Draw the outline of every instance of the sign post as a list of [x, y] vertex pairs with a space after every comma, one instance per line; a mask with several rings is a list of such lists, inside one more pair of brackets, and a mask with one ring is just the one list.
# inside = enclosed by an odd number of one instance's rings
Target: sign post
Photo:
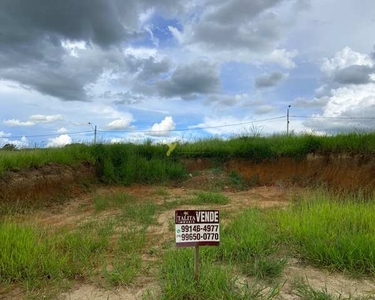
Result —
[[175, 210], [175, 223], [176, 245], [178, 247], [195, 247], [195, 256], [194, 279], [198, 281], [199, 259], [199, 246], [218, 246], [220, 243], [220, 235], [219, 212], [218, 210]]

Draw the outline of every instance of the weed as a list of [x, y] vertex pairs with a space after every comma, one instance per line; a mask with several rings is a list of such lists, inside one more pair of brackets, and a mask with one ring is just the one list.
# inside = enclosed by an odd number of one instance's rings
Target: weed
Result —
[[168, 196], [170, 195], [169, 191], [164, 188], [160, 187], [159, 187], [155, 189], [155, 194], [161, 196]]
[[122, 254], [128, 254], [138, 252], [143, 248], [146, 242], [146, 238], [145, 231], [143, 230], [130, 229], [122, 232], [121, 233], [118, 239], [118, 251]]
[[141, 267], [141, 258], [137, 255], [129, 255], [129, 256], [118, 259], [112, 262], [111, 269], [107, 265], [103, 269], [103, 276], [107, 282], [111, 285], [116, 286], [120, 285], [127, 284], [133, 281]]
[[155, 222], [154, 217], [155, 214], [157, 210], [157, 206], [154, 203], [148, 202], [145, 203], [133, 204], [127, 206], [123, 208], [120, 218], [123, 220], [129, 220], [137, 222], [144, 225], [148, 225], [153, 223]]
[[209, 256], [201, 255], [200, 260], [200, 266], [199, 281], [196, 282], [193, 277], [194, 271], [194, 254], [192, 249], [168, 250], [163, 259], [160, 276], [162, 291], [161, 299], [194, 299], [198, 300], [203, 299], [267, 299], [272, 299], [275, 295], [274, 291], [266, 293], [263, 288], [240, 283], [237, 278], [231, 276], [230, 269], [215, 265]]
[[272, 224], [269, 224], [270, 219], [266, 218], [265, 213], [257, 209], [248, 209], [237, 217], [222, 230], [221, 246], [213, 251], [215, 257], [226, 262], [232, 262], [239, 266], [242, 273], [248, 276], [254, 276], [259, 279], [273, 279], [279, 277], [286, 264], [286, 259], [275, 258], [274, 254], [277, 250], [276, 246], [277, 236], [271, 232]]
[[96, 195], [93, 200], [94, 204], [94, 209], [97, 213], [98, 212], [105, 210], [109, 208], [119, 208], [123, 207], [131, 202], [135, 200], [135, 198], [131, 195], [127, 193], [122, 192], [120, 193], [116, 193], [104, 195]]
[[274, 279], [279, 277], [284, 268], [286, 264], [287, 260], [285, 259], [276, 258], [272, 256], [264, 257], [266, 256], [260, 256], [252, 258], [246, 261], [241, 264], [241, 269], [242, 273], [248, 276], [254, 276], [259, 279]]
[[0, 223], [0, 282], [4, 283], [21, 282], [25, 283], [28, 287], [37, 287], [41, 285], [43, 281], [52, 280], [57, 280], [70, 275], [69, 262], [69, 258], [67, 254], [59, 253], [56, 240], [51, 238], [48, 239], [45, 232], [32, 226], [16, 224], [8, 221], [4, 221]]
[[334, 295], [328, 292], [327, 287], [324, 287], [318, 290], [319, 289], [315, 289], [307, 282], [309, 281], [300, 280], [302, 279], [298, 278], [292, 283], [292, 285], [294, 289], [294, 294], [303, 300], [362, 300], [371, 299], [368, 297], [353, 297], [351, 296], [345, 297], [340, 293], [337, 294], [339, 295]]
[[306, 197], [286, 210], [277, 212], [274, 217], [277, 222], [277, 226], [281, 232], [281, 237], [289, 244], [293, 244], [302, 257], [308, 260], [315, 265], [330, 267], [339, 270], [345, 270], [353, 273], [362, 274], [366, 273], [375, 274], [375, 238], [374, 234], [375, 230], [375, 225], [372, 218], [375, 214], [375, 201], [357, 201], [352, 198], [335, 198], [325, 193], [317, 193], [313, 195]]
[[238, 190], [244, 190], [248, 188], [248, 184], [245, 180], [242, 174], [239, 173], [233, 170], [228, 174], [228, 176], [229, 184]]

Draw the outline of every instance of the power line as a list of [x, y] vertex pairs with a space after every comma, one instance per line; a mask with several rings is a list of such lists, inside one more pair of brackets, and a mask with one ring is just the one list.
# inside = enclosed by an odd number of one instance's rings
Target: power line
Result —
[[349, 117], [351, 116], [345, 117], [337, 117], [319, 116], [289, 116], [292, 118], [299, 118], [316, 119], [329, 119], [346, 120], [375, 120], [375, 117]]
[[210, 129], [229, 127], [234, 126], [243, 125], [261, 122], [269, 121], [273, 120], [282, 119], [286, 117], [284, 116], [279, 116], [281, 117], [277, 117], [265, 119], [256, 120], [243, 122], [228, 124], [215, 126], [195, 127], [186, 128], [169, 130], [157, 130], [159, 131], [153, 130], [100, 130], [97, 132], [105, 133], [116, 132], [120, 133], [123, 132], [144, 133], [162, 133], [167, 131], [171, 132], [192, 131]]
[[75, 135], [79, 134], [92, 133], [92, 131], [84, 131], [80, 132], [73, 132], [59, 133], [35, 135], [29, 135], [15, 136], [3, 137], [1, 138], [12, 139], [21, 138], [25, 137], [28, 138], [41, 137], [45, 137], [60, 136], [62, 134]]
[[[130, 129], [122, 130], [99, 130], [96, 132], [103, 133], [127, 133], [125, 132], [134, 133], [150, 133], [154, 134], [168, 132], [175, 132], [194, 131], [210, 129], [223, 128], [235, 126], [244, 125], [263, 122], [272, 121], [286, 118], [285, 114], [284, 116], [248, 121], [221, 125], [214, 126], [210, 126], [198, 127], [199, 125], [192, 127], [188, 127], [179, 129], [167, 130], [134, 130]], [[352, 116], [342, 117], [315, 116], [298, 115], [291, 115], [290, 118], [320, 119], [346, 120], [375, 120], [375, 117], [356, 117]], [[49, 137], [59, 136], [63, 133], [51, 133], [50, 134], [28, 135], [24, 135], [4, 137], [0, 137], [0, 138], [13, 139], [26, 138]], [[68, 135], [93, 134], [93, 131], [82, 131], [78, 132], [68, 132], [64, 133]]]

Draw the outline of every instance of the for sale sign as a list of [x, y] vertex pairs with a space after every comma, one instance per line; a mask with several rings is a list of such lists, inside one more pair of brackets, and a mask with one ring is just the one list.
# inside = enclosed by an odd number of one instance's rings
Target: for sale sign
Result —
[[220, 235], [219, 214], [219, 210], [177, 210], [175, 213], [175, 225], [176, 243], [177, 247], [206, 246], [218, 246], [220, 243]]

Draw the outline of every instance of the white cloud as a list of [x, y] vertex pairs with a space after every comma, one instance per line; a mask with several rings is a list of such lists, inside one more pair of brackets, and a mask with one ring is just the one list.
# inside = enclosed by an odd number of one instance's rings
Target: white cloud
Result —
[[0, 131], [0, 138], [10, 137], [11, 135], [11, 133], [7, 133], [3, 131]]
[[71, 56], [75, 57], [79, 57], [78, 53], [77, 55], [77, 50], [85, 50], [86, 48], [86, 42], [84, 41], [74, 41], [66, 40], [61, 42], [62, 47], [67, 50], [70, 54]]
[[105, 126], [105, 129], [110, 130], [121, 130], [126, 129], [130, 127], [130, 124], [132, 120], [131, 118], [120, 118], [122, 119], [115, 120], [109, 123]]
[[33, 115], [29, 117], [29, 121], [30, 121], [36, 124], [37, 123], [51, 123], [59, 121], [61, 121], [64, 119], [62, 115]]
[[59, 135], [61, 136], [54, 138], [50, 138], [48, 143], [47, 146], [48, 147], [62, 147], [72, 143], [72, 140], [70, 136], [66, 134], [62, 135]]
[[58, 129], [57, 132], [58, 133], [66, 133], [69, 131], [64, 127], [62, 127]]
[[128, 47], [122, 52], [127, 56], [132, 56], [138, 59], [147, 59], [151, 57], [156, 57], [158, 52], [157, 49], [152, 48], [148, 48], [142, 47], [138, 48]]
[[21, 121], [17, 119], [11, 119], [3, 121], [4, 125], [11, 127], [12, 127], [33, 126], [40, 123], [51, 123], [59, 121], [61, 121], [64, 119], [62, 115], [33, 115], [29, 117], [27, 121]]
[[298, 55], [298, 51], [296, 50], [288, 51], [285, 49], [275, 49], [269, 56], [264, 59], [266, 61], [272, 62], [277, 64], [283, 67], [288, 69], [292, 69], [296, 67], [296, 65], [292, 59], [296, 57]]
[[183, 43], [184, 41], [184, 34], [181, 32], [176, 28], [172, 26], [168, 26], [169, 31], [170, 31], [174, 38], [176, 38], [176, 39], [179, 43]]
[[0, 136], [0, 147], [2, 147], [7, 144], [11, 144], [15, 146], [17, 148], [23, 148], [28, 147], [29, 143], [27, 138], [24, 136], [19, 140], [10, 140], [6, 138], [1, 138]]
[[169, 136], [170, 134], [170, 130], [171, 130], [175, 129], [176, 125], [171, 116], [167, 116], [159, 123], [155, 123], [152, 127], [150, 131], [148, 133], [149, 135], [158, 136]]
[[[330, 89], [330, 95], [309, 101], [308, 104], [319, 104], [320, 103], [325, 104], [322, 108], [322, 114], [314, 116], [317, 117], [323, 117], [323, 119], [315, 119], [304, 121], [305, 126], [320, 131], [332, 131], [368, 130], [374, 128], [374, 120], [360, 120], [360, 118], [373, 118], [375, 115], [375, 83], [371, 81], [367, 83], [358, 85], [353, 84]], [[359, 65], [372, 67], [373, 63], [368, 55], [352, 51], [349, 47], [345, 47], [344, 49], [336, 53], [334, 57], [330, 59], [325, 59], [321, 69], [325, 74], [329, 75], [337, 71], [355, 65]], [[307, 104], [300, 101], [296, 101], [303, 104]]]
[[31, 126], [35, 125], [35, 123], [30, 121], [27, 121], [23, 122], [17, 119], [11, 119], [3, 121], [3, 124], [10, 127], [16, 127], [27, 126]]
[[369, 55], [353, 51], [350, 47], [346, 47], [335, 54], [335, 55], [332, 59], [324, 58], [324, 60], [321, 69], [325, 74], [329, 76], [333, 74], [336, 70], [341, 70], [350, 66], [356, 65], [373, 67], [373, 62]]
[[[233, 126], [227, 126], [225, 125], [236, 124], [250, 121], [246, 119], [241, 119], [231, 116], [224, 116], [226, 117], [221, 117], [217, 118], [213, 117], [206, 117], [204, 118], [204, 122], [193, 126], [188, 127], [191, 128], [201, 128], [205, 131], [211, 134], [217, 135], [228, 134], [240, 133], [248, 124], [241, 124]], [[217, 127], [219, 128], [214, 128]]]

